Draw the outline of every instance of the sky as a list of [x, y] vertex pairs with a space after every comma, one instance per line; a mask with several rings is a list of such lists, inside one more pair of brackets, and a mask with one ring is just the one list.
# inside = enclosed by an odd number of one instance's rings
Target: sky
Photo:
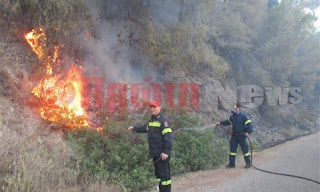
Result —
[[317, 29], [317, 31], [320, 31], [320, 7], [318, 7], [315, 11], [315, 15], [317, 18], [317, 20], [314, 24]]

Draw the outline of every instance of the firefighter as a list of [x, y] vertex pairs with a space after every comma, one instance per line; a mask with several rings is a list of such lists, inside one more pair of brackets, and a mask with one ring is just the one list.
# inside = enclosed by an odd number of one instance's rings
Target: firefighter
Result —
[[216, 125], [222, 125], [224, 126], [232, 124], [232, 134], [230, 142], [230, 147], [229, 164], [225, 166], [228, 168], [234, 168], [235, 166], [235, 159], [236, 157], [238, 144], [240, 144], [244, 158], [246, 163], [245, 168], [249, 168], [251, 167], [250, 156], [248, 149], [247, 139], [246, 138], [250, 136], [250, 134], [253, 130], [253, 126], [251, 121], [247, 116], [247, 115], [240, 110], [240, 106], [238, 105], [234, 105], [231, 112], [232, 114], [229, 119], [226, 120], [221, 122], [217, 122]]
[[155, 172], [155, 176], [159, 183], [159, 188], [160, 192], [171, 192], [171, 184], [170, 163], [169, 165], [171, 150], [172, 150], [173, 142], [172, 130], [168, 119], [161, 111], [161, 104], [157, 101], [153, 101], [150, 105], [151, 118], [148, 123], [142, 126], [132, 126], [128, 127], [128, 131], [134, 131], [140, 133], [148, 133], [148, 137], [149, 149], [150, 154], [153, 159], [153, 161]]

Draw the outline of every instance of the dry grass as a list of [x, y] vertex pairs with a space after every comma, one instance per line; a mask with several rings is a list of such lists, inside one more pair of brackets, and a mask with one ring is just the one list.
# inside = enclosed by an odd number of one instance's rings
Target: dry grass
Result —
[[44, 191], [49, 192], [69, 192], [90, 191], [94, 192], [105, 191], [122, 191], [118, 188], [114, 187], [105, 181], [98, 181], [87, 175], [80, 175], [78, 170], [68, 167], [67, 164], [73, 152], [68, 147], [57, 132], [50, 129], [46, 123], [41, 124], [38, 116], [34, 117], [34, 110], [23, 104], [29, 102], [30, 87], [28, 75], [24, 75], [30, 70], [33, 62], [29, 62], [28, 55], [23, 44], [17, 43], [17, 40], [13, 40], [11, 32], [12, 30], [2, 16], [4, 8], [10, 4], [10, 0], [0, 0], [0, 24], [2, 27], [0, 30], [0, 192], [18, 192], [16, 191], [26, 192], [31, 191], [40, 192]]
[[1, 188], [0, 190], [9, 191], [20, 191], [27, 192], [31, 191], [62, 192], [66, 191], [70, 192], [89, 191], [95, 192], [104, 191], [121, 191], [121, 190], [111, 186], [105, 182], [95, 180], [88, 176], [79, 175], [77, 169], [68, 168], [66, 165], [72, 153], [63, 141], [63, 140], [55, 138], [51, 139], [36, 134], [28, 138], [18, 142], [10, 146], [8, 146], [5, 139], [1, 138], [0, 142], [1, 142], [0, 154], [2, 157], [0, 163], [0, 173], [3, 179], [0, 179]]

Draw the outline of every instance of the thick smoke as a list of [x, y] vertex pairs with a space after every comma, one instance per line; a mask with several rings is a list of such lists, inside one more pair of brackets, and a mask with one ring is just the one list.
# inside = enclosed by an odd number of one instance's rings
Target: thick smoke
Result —
[[143, 28], [138, 20], [150, 16], [157, 25], [165, 28], [177, 24], [182, 18], [188, 18], [185, 14], [190, 14], [191, 19], [195, 10], [184, 10], [182, 4], [195, 5], [190, 7], [196, 7], [197, 1], [175, 1], [171, 0], [157, 1], [151, 1], [147, 0], [136, 2], [138, 1], [124, 0], [119, 1], [99, 0], [88, 1], [87, 4], [94, 18], [95, 25], [98, 32], [98, 37], [93, 47], [90, 47], [90, 51], [95, 59], [95, 64], [98, 65], [107, 81], [118, 82], [142, 82], [146, 77], [153, 76], [155, 80], [157, 75], [148, 64], [149, 61], [140, 53], [132, 46], [131, 42], [141, 38], [141, 31]]
[[88, 48], [89, 52], [89, 55], [87, 59], [88, 66], [90, 76], [102, 76], [106, 82], [120, 82], [124, 83], [137, 82], [142, 82], [144, 78], [149, 75], [143, 72], [139, 67], [139, 66], [143, 59], [134, 49], [127, 45], [120, 42], [119, 40], [122, 36], [126, 37], [130, 35], [130, 31], [126, 31], [126, 23], [121, 19], [124, 12], [120, 6], [115, 2], [97, 0], [95, 1], [88, 1], [87, 4], [94, 19], [95, 30], [97, 31], [97, 36], [90, 40], [89, 46], [84, 42], [83, 46]]

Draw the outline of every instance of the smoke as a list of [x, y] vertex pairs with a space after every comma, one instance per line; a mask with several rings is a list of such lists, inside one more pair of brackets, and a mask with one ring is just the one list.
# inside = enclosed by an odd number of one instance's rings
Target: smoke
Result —
[[86, 0], [88, 6], [94, 19], [95, 24], [99, 35], [98, 39], [92, 47], [89, 48], [94, 58], [94, 64], [99, 67], [99, 71], [107, 81], [116, 82], [142, 82], [146, 77], [153, 76], [155, 80], [159, 74], [153, 70], [146, 56], [142, 53], [135, 47], [135, 43], [144, 37], [142, 36], [145, 24], [142, 20], [151, 18], [156, 25], [165, 28], [176, 25], [183, 18], [193, 19], [194, 12], [201, 13], [197, 8], [190, 10], [185, 7], [198, 7], [196, 2], [168, 0], [158, 1], [151, 1], [147, 0], [141, 1], [122, 0], [118, 1], [102, 0]]
[[136, 82], [141, 82], [147, 77], [152, 76], [158, 79], [159, 73], [152, 69], [152, 65], [150, 65], [147, 57], [141, 52], [139, 52], [139, 46], [137, 42], [144, 38], [143, 34], [146, 22], [142, 21], [150, 19], [159, 27], [165, 28], [176, 25], [179, 21], [187, 19], [194, 23], [198, 18], [203, 16], [205, 11], [200, 11], [201, 6], [195, 1], [184, 1], [172, 0], [154, 1], [146, 0], [140, 1], [122, 0], [118, 1], [102, 0], [86, 0], [88, 6], [93, 17], [98, 36], [93, 46], [90, 47], [90, 52], [93, 57], [93, 61], [89, 59], [87, 63], [95, 63], [92, 69], [93, 75], [97, 74], [101, 75], [109, 82], [123, 82], [127, 83]]
[[86, 67], [87, 75], [103, 77], [106, 82], [121, 82], [125, 83], [134, 82], [142, 82], [143, 80], [148, 74], [141, 70], [140, 63], [145, 62], [143, 57], [133, 48], [122, 42], [121, 43], [121, 38], [125, 38], [129, 36], [132, 30], [126, 30], [126, 24], [122, 17], [125, 12], [116, 2], [98, 0], [93, 1], [87, 1], [87, 4], [94, 19], [95, 30], [97, 31], [97, 37], [92, 38], [88, 41], [80, 42], [83, 47], [87, 47], [89, 53], [86, 59], [85, 63], [87, 63]]
[[179, 18], [182, 10], [180, 10], [181, 6], [181, 2], [169, 0], [164, 0], [162, 1], [150, 1], [148, 5], [148, 6], [150, 13], [157, 23], [164, 25], [173, 25], [179, 22]]

